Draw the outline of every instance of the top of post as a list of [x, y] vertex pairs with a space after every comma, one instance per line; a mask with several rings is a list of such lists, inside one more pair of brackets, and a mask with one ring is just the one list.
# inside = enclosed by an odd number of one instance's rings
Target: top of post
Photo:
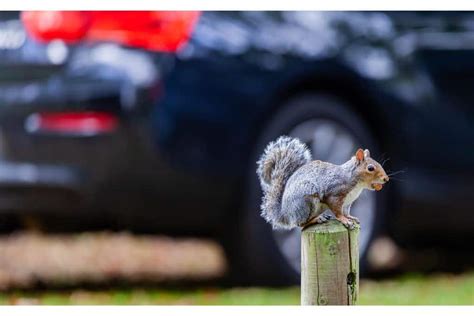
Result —
[[[342, 223], [335, 219], [331, 219], [325, 223], [320, 224], [316, 224], [309, 226], [301, 231], [303, 232], [314, 233], [334, 233], [347, 232], [348, 230]], [[360, 225], [355, 223], [354, 224], [354, 228], [352, 229], [359, 230], [360, 230]]]

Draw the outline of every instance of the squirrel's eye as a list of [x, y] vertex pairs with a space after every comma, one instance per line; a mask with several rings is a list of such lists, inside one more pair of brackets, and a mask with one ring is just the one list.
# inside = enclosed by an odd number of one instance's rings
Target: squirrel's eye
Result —
[[376, 168], [372, 165], [370, 163], [367, 167], [367, 169], [369, 172], [373, 172], [375, 169]]

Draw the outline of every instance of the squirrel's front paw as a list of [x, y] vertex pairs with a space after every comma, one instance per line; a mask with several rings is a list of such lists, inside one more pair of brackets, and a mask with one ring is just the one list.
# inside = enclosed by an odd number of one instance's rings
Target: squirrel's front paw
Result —
[[360, 221], [357, 217], [349, 215], [347, 217], [351, 220], [357, 223], [358, 224], [360, 224]]
[[348, 220], [346, 224], [344, 224], [345, 227], [351, 230], [355, 228], [355, 225], [353, 221], [352, 220]]
[[355, 228], [355, 226], [354, 222], [347, 217], [345, 216], [336, 216], [337, 220], [341, 222], [346, 228], [351, 229], [351, 230]]

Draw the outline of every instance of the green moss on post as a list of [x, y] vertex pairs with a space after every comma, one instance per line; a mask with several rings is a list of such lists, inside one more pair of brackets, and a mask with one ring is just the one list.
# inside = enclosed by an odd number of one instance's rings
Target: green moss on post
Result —
[[335, 220], [331, 220], [326, 223], [311, 226], [303, 230], [302, 234], [301, 253], [301, 305], [356, 305], [358, 298], [359, 276], [359, 265], [358, 238], [360, 227], [358, 226], [352, 230], [348, 230], [339, 222]]

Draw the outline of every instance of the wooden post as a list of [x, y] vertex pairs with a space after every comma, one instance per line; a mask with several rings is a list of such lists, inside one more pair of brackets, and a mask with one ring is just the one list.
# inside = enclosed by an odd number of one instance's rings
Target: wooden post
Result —
[[322, 224], [313, 225], [303, 230], [301, 244], [301, 305], [356, 305], [358, 298], [359, 276], [359, 266], [358, 237], [360, 229], [358, 225], [352, 230], [348, 230], [339, 222], [335, 220], [331, 220], [326, 223]]

